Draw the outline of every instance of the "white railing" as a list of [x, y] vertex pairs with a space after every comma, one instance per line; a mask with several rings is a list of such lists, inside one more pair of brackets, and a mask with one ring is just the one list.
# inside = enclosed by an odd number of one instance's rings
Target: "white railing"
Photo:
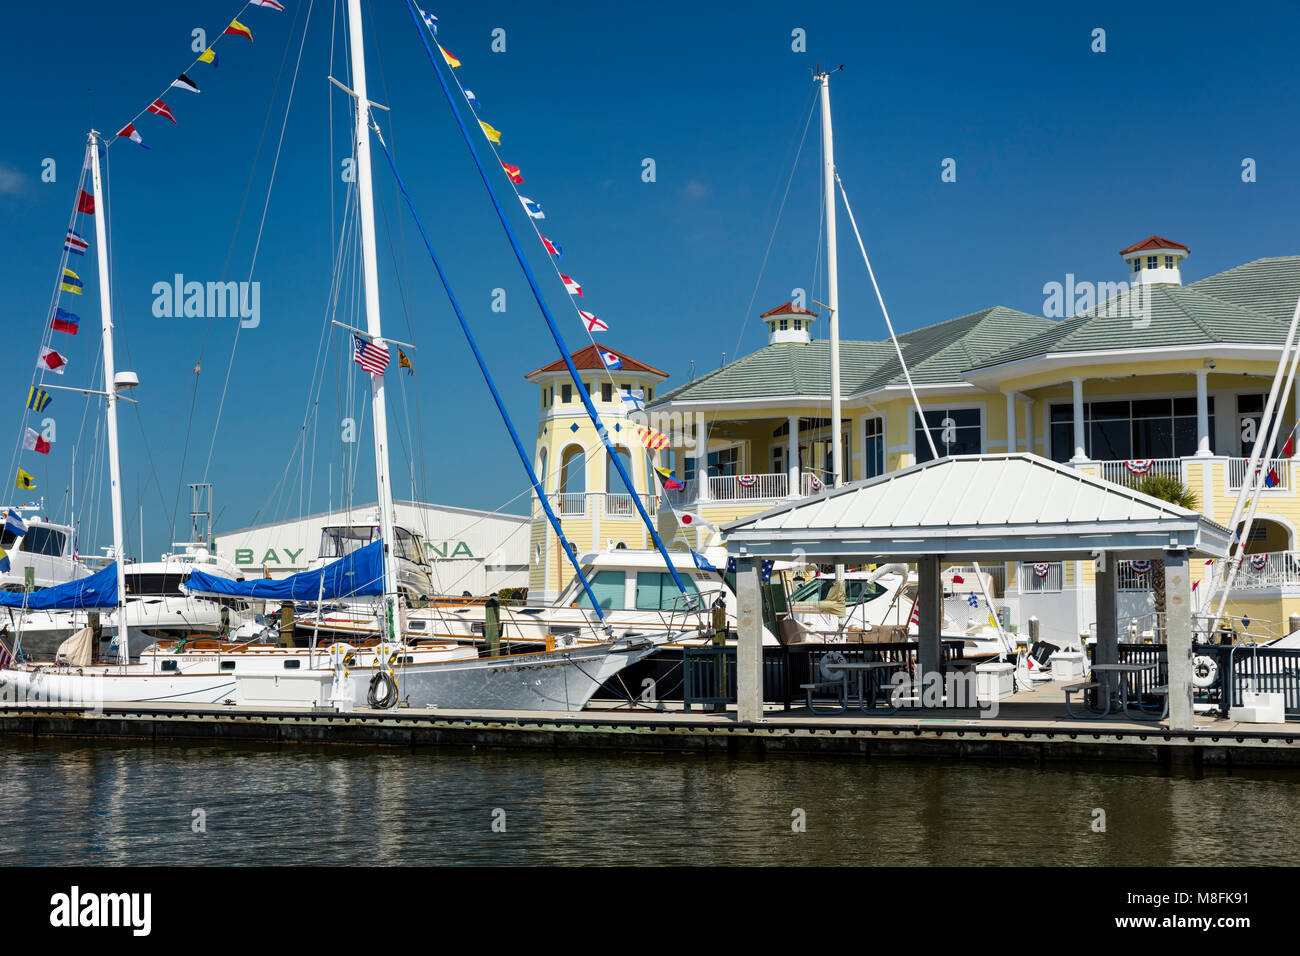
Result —
[[1138, 566], [1134, 568], [1134, 562], [1125, 560], [1117, 562], [1117, 587], [1119, 591], [1138, 592], [1151, 591], [1152, 585], [1151, 562], [1138, 562]]
[[824, 490], [826, 486], [826, 482], [824, 478], [810, 473], [801, 474], [801, 495], [808, 496], [817, 494]]
[[723, 501], [782, 498], [788, 495], [789, 484], [787, 474], [761, 474], [730, 476], [714, 476], [709, 479], [709, 491], [711, 499]]
[[1097, 461], [1099, 478], [1118, 484], [1133, 484], [1146, 475], [1160, 475], [1182, 480], [1182, 458], [1163, 458], [1161, 459], [1146, 459], [1102, 461]]
[[[1270, 488], [1266, 483], [1264, 490], [1288, 490], [1292, 487], [1291, 480], [1291, 459], [1273, 459], [1264, 461], [1257, 465], [1256, 475], [1272, 473], [1275, 477], [1277, 483]], [[1228, 476], [1227, 489], [1232, 490], [1239, 490], [1247, 477], [1249, 458], [1229, 458], [1228, 463]]]
[[555, 496], [557, 511], [560, 516], [574, 517], [585, 516], [587, 512], [586, 500], [588, 496], [584, 493], [560, 493]]
[[[1245, 555], [1234, 583], [1234, 589], [1276, 587], [1286, 585], [1300, 585], [1300, 553], [1292, 551], [1266, 552]], [[1205, 567], [1205, 581], [1222, 582], [1226, 577], [1223, 573], [1223, 561], [1216, 561]]]

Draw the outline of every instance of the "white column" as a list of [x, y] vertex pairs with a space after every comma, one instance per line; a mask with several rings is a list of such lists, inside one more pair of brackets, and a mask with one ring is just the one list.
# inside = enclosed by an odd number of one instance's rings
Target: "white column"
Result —
[[828, 293], [830, 369], [830, 398], [832, 458], [832, 473], [827, 484], [833, 488], [840, 486], [843, 476], [843, 451], [842, 447], [839, 348], [839, 322], [836, 223], [836, 205], [834, 191], [835, 168], [829, 90], [829, 73], [820, 74], [823, 145], [823, 175], [827, 277]]
[[[919, 591], [918, 600], [918, 649], [919, 677], [923, 680], [941, 671], [941, 650], [943, 615], [943, 601], [939, 557], [935, 555], [927, 555], [919, 558], [917, 562]], [[925, 686], [918, 680], [917, 691]]]
[[800, 495], [801, 490], [800, 486], [801, 480], [799, 456], [799, 436], [800, 416], [790, 416], [788, 420], [788, 441], [787, 448], [788, 492], [790, 496], [795, 497]]
[[1196, 399], [1198, 442], [1197, 456], [1211, 456], [1209, 426], [1208, 403], [1208, 369], [1196, 369], [1197, 393]]
[[1032, 453], [1037, 453], [1035, 442], [1035, 425], [1034, 421], [1035, 409], [1035, 403], [1033, 399], [1025, 397], [1025, 404], [1026, 409], [1025, 416], [1025, 442], [1026, 450]]
[[1190, 730], [1194, 728], [1192, 669], [1193, 646], [1190, 570], [1187, 550], [1172, 550], [1165, 553], [1166, 612], [1165, 621], [1169, 681], [1170, 727], [1177, 730]]
[[763, 713], [762, 660], [762, 613], [760, 567], [760, 559], [740, 557], [737, 561], [736, 587], [737, 596], [737, 719], [741, 724], [761, 720]]
[[1006, 406], [1007, 449], [1009, 453], [1015, 453], [1017, 449], [1016, 397], [1014, 392], [1003, 392]]
[[1072, 461], [1087, 461], [1084, 419], [1083, 378], [1076, 378], [1072, 380], [1073, 386], [1073, 425], [1075, 449]]

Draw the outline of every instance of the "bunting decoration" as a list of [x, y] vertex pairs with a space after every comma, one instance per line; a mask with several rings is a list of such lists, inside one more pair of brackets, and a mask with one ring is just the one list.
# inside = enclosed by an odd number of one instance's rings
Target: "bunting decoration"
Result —
[[501, 142], [501, 133], [484, 121], [480, 120], [479, 123], [489, 141], [499, 146]]
[[544, 219], [545, 215], [541, 208], [540, 204], [536, 203], [532, 200], [526, 197], [520, 196], [520, 200], [530, 218], [537, 219]]
[[198, 62], [209, 63], [215, 70], [219, 65], [219, 60], [215, 52], [212, 48], [207, 48], [198, 58]]
[[1250, 556], [1250, 564], [1253, 570], [1257, 572], [1264, 571], [1268, 563], [1268, 554], [1254, 554]]
[[145, 149], [151, 148], [144, 143], [142, 137], [136, 129], [133, 124], [129, 124], [121, 130], [116, 135], [120, 137], [126, 138], [136, 143]]
[[29, 395], [26, 406], [28, 409], [42, 414], [52, 401], [52, 396], [47, 392], [32, 385], [29, 390]]
[[57, 307], [51, 322], [51, 329], [73, 335], [78, 334], [80, 318], [73, 313]]
[[569, 276], [561, 274], [560, 278], [570, 295], [583, 296], [582, 288], [578, 282]]
[[758, 479], [756, 475], [742, 475], [737, 477], [737, 482], [740, 487], [748, 489], [755, 487], [757, 483]]
[[600, 319], [592, 313], [582, 310], [578, 310], [579, 315], [583, 320], [588, 332], [599, 332], [608, 331], [609, 327], [607, 323]]
[[51, 447], [51, 442], [43, 438], [40, 433], [30, 427], [26, 427], [23, 442], [23, 449], [33, 451], [42, 454], [49, 454]]
[[60, 291], [67, 292], [78, 295], [82, 295], [82, 284], [78, 275], [70, 269], [64, 267], [62, 281], [60, 287]]
[[518, 166], [516, 166], [502, 162], [502, 166], [510, 180], [514, 184], [518, 185], [524, 183], [524, 179]]
[[563, 255], [561, 246], [544, 236], [540, 236], [543, 245], [549, 253], [557, 259], [561, 259]]
[[73, 230], [69, 229], [65, 238], [64, 249], [70, 253], [78, 256], [83, 255], [88, 249], [88, 242]]
[[1138, 476], [1144, 475], [1148, 473], [1154, 465], [1154, 459], [1125, 460], [1125, 468], [1132, 474]]
[[432, 34], [436, 37], [437, 33], [437, 17], [417, 7], [422, 19]]
[[446, 50], [439, 45], [439, 49], [447, 64], [454, 69], [461, 67], [461, 62]]
[[823, 490], [825, 486], [823, 481], [817, 474], [809, 474], [809, 482], [811, 490], [815, 493], [817, 493]]
[[1133, 560], [1129, 562], [1132, 572], [1140, 576], [1143, 576], [1150, 572], [1151, 564], [1150, 560]]
[[1041, 579], [1046, 577], [1050, 570], [1050, 563], [1035, 563], [1033, 566], [1033, 571], [1036, 577]]
[[52, 348], [42, 347], [37, 366], [40, 369], [62, 375], [67, 364], [67, 358]]
[[480, 102], [476, 95], [470, 89], [463, 89], [467, 100], [471, 106], [477, 112], [480, 108]]
[[175, 88], [198, 94], [200, 90], [197, 84], [184, 73], [182, 73], [171, 83], [169, 88]]
[[175, 125], [178, 125], [174, 115], [168, 106], [160, 99], [156, 99], [151, 105], [147, 107], [147, 112], [164, 117], [169, 120]]

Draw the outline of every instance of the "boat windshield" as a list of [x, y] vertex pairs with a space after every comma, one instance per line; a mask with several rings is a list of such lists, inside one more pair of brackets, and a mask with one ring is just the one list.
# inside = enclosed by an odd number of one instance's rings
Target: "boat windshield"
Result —
[[50, 556], [61, 556], [64, 552], [64, 548], [67, 538], [66, 533], [38, 525], [29, 525], [26, 533], [23, 537], [19, 547], [20, 552], [31, 553]]
[[[847, 579], [844, 581], [846, 605], [854, 605], [873, 600], [885, 593], [884, 587], [864, 580]], [[801, 587], [790, 596], [790, 603], [818, 602], [826, 600], [831, 586], [835, 580], [832, 576], [816, 578]]]
[[410, 532], [401, 528], [395, 528], [395, 535], [397, 540], [396, 547], [397, 557], [417, 563], [424, 563], [418, 539]]
[[374, 526], [334, 526], [323, 528], [319, 556], [323, 558], [341, 558], [369, 544], [378, 533]]

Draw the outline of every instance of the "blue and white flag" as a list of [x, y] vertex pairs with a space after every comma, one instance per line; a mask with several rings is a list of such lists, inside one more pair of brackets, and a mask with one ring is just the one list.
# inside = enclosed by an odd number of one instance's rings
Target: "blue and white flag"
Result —
[[438, 21], [436, 16], [430, 13], [420, 9], [420, 14], [426, 25], [435, 37], [437, 33], [437, 25]]
[[602, 351], [598, 354], [600, 354], [602, 360], [607, 368], [613, 370], [621, 370], [623, 365], [620, 357], [612, 352]]
[[701, 570], [717, 573], [717, 570], [706, 557], [692, 549], [691, 555], [696, 567]]
[[644, 393], [644, 389], [628, 389], [626, 390], [620, 390], [620, 399], [625, 408], [629, 408], [635, 411], [645, 411]]
[[5, 517], [4, 529], [12, 533], [17, 537], [21, 537], [25, 535], [27, 530], [27, 526], [25, 521], [17, 511], [13, 509], [9, 509]]
[[978, 608], [979, 604], [979, 600], [973, 591], [971, 591], [967, 600], [968, 605], [973, 608]]
[[760, 563], [760, 575], [762, 583], [769, 583], [774, 569], [774, 560], [765, 560]]
[[463, 91], [466, 98], [469, 103], [476, 111], [480, 110], [481, 106], [480, 102], [472, 90], [464, 89]]
[[520, 196], [520, 200], [529, 216], [534, 219], [544, 219], [545, 215], [542, 210], [539, 204], [526, 197]]

